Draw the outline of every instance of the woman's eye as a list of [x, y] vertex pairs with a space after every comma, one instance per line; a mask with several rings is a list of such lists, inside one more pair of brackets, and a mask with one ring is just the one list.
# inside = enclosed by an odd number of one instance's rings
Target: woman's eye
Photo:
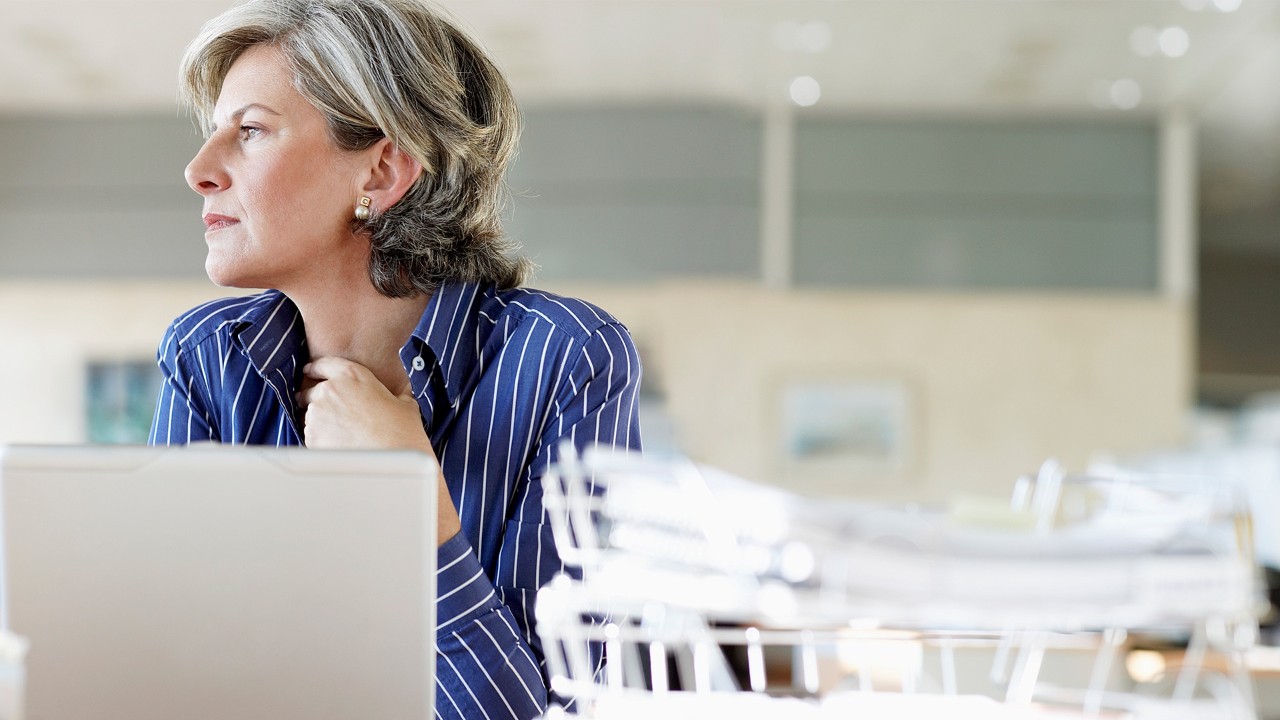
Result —
[[248, 126], [240, 126], [239, 130], [240, 140], [246, 140], [251, 139], [261, 133], [261, 129], [256, 127]]

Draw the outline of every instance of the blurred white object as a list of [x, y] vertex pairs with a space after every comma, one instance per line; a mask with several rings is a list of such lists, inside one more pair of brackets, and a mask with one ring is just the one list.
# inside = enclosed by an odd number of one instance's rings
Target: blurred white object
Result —
[[[937, 717], [1030, 718], [1098, 716], [1133, 718], [1253, 718], [1252, 691], [1241, 659], [1257, 637], [1258, 590], [1247, 528], [1248, 508], [1233, 485], [1201, 477], [1146, 477], [1130, 472], [1101, 477], [1070, 477], [1053, 461], [1019, 484], [1011, 509], [992, 525], [973, 523], [993, 513], [816, 501], [679, 461], [590, 453], [578, 462], [569, 456], [544, 477], [544, 500], [562, 557], [582, 573], [578, 580], [563, 576], [540, 591], [537, 622], [555, 691], [583, 699], [578, 707], [590, 717], [701, 717], [719, 710], [743, 717]], [[1169, 698], [1142, 698], [1114, 691], [1108, 683], [1128, 633], [1135, 629], [1179, 633], [1192, 641]], [[1079, 689], [1046, 685], [1041, 666], [1056, 652], [1081, 653], [1093, 670]], [[965, 688], [955, 654], [977, 646], [994, 652], [984, 698]], [[792, 658], [783, 700], [765, 659]], [[603, 644], [609, 659], [600, 683], [589, 660], [589, 644]], [[1216, 676], [1200, 667], [1208, 651], [1227, 660], [1227, 676]]]
[[1231, 446], [1155, 454], [1127, 460], [1122, 469], [1110, 468], [1109, 472], [1127, 472], [1141, 475], [1173, 478], [1218, 477], [1238, 496], [1249, 511], [1247, 518], [1248, 539], [1257, 564], [1280, 568], [1280, 515], [1275, 511], [1280, 505], [1280, 446], [1250, 445]]
[[30, 643], [24, 638], [4, 630], [0, 630], [0, 720], [22, 720], [24, 716], [24, 704], [26, 679], [25, 659]]
[[1280, 393], [1259, 393], [1251, 397], [1240, 410], [1240, 440], [1247, 445], [1280, 447]]

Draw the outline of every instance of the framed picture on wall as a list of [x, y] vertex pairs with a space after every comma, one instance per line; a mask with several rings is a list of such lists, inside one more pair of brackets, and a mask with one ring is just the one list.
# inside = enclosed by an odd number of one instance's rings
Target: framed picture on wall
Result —
[[865, 479], [904, 476], [911, 468], [918, 439], [916, 399], [908, 383], [899, 378], [801, 374], [785, 378], [779, 385], [777, 409], [779, 425], [780, 469], [782, 476], [800, 482], [817, 481], [840, 483]]
[[86, 438], [90, 443], [109, 444], [141, 444], [146, 443], [162, 378], [153, 358], [107, 359], [90, 361], [86, 367]]

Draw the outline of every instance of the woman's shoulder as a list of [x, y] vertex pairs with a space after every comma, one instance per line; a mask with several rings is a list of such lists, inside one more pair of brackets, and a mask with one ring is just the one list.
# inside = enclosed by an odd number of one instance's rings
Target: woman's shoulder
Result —
[[502, 291], [493, 291], [493, 301], [505, 311], [517, 311], [528, 317], [536, 317], [573, 336], [581, 343], [606, 326], [622, 326], [617, 318], [594, 303], [581, 299], [532, 288], [521, 287]]
[[275, 309], [285, 298], [279, 291], [270, 290], [252, 295], [219, 298], [201, 304], [180, 315], [171, 323], [167, 333], [176, 346], [196, 345], [221, 332], [229, 333], [238, 325], [252, 321], [256, 318]]

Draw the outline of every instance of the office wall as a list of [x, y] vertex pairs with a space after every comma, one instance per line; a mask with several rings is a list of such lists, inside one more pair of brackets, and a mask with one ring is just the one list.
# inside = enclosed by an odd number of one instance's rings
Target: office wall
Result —
[[[1157, 292], [1159, 263], [1156, 128], [1152, 123], [939, 120], [930, 121], [821, 116], [795, 119], [795, 154], [785, 171], [795, 176], [791, 253], [794, 282], [805, 287], [968, 289], [1026, 291], [1087, 290]], [[679, 278], [758, 279], [766, 276], [761, 249], [763, 123], [758, 114], [743, 108], [708, 106], [601, 106], [528, 108], [521, 147], [507, 180], [513, 196], [506, 229], [542, 267], [542, 277], [558, 282], [609, 281], [636, 283]], [[186, 118], [154, 116], [0, 117], [0, 278], [202, 278], [203, 250], [199, 218], [200, 199], [185, 186], [181, 172], [201, 141]]]
[[200, 277], [205, 249], [201, 233], [200, 198], [187, 188], [182, 177], [183, 167], [199, 147], [200, 138], [191, 122], [177, 117], [120, 115], [87, 117], [0, 117], [0, 278], [75, 278]]
[[745, 109], [706, 107], [565, 107], [528, 110], [521, 149], [507, 180], [513, 194], [512, 212], [506, 228], [540, 266], [544, 279], [644, 282], [673, 277], [758, 278], [760, 274], [759, 212], [760, 121]]
[[[666, 277], [758, 277], [760, 273], [758, 215], [759, 121], [745, 109], [708, 107], [582, 107], [527, 110], [521, 150], [507, 179], [512, 195], [507, 229], [549, 277], [641, 282]], [[125, 278], [203, 278], [202, 200], [185, 185], [182, 172], [202, 141], [189, 119], [141, 114], [137, 116], [0, 117], [0, 279]]]
[[98, 361], [154, 361], [156, 346], [166, 325], [182, 310], [208, 298], [228, 293], [206, 282], [97, 281], [0, 281], [0, 442], [82, 442], [87, 439], [86, 420], [87, 363]]
[[[640, 344], [648, 372], [656, 377], [685, 450], [694, 457], [743, 475], [815, 493], [883, 498], [941, 499], [959, 491], [1006, 496], [1016, 476], [1035, 471], [1044, 460], [1055, 456], [1077, 471], [1098, 455], [1121, 455], [1181, 445], [1192, 391], [1192, 327], [1187, 306], [1154, 297], [1120, 294], [925, 294], [829, 290], [773, 293], [745, 283], [685, 283], [634, 291], [587, 286], [555, 287], [594, 298], [628, 322]], [[786, 460], [779, 408], [789, 382], [815, 380], [900, 383], [910, 397], [906, 465], [899, 470], [853, 469], [845, 473], [795, 468]]]
[[[760, 120], [739, 108], [531, 108], [523, 149], [509, 180], [515, 195], [509, 229], [544, 267], [535, 284], [595, 299], [631, 325], [646, 357], [650, 397], [661, 403], [680, 447], [696, 458], [751, 477], [821, 493], [927, 498], [959, 491], [1005, 492], [1013, 478], [1053, 455], [1080, 468], [1092, 453], [1146, 451], [1178, 443], [1191, 399], [1193, 324], [1188, 306], [1154, 292], [1154, 133], [1146, 126], [1058, 127], [1092, 152], [1072, 151], [1074, 174], [1055, 167], [1047, 186], [1035, 186], [1026, 174], [1037, 162], [1011, 173], [1019, 155], [1051, 152], [1057, 136], [1040, 125], [1024, 133], [927, 123], [889, 143], [882, 125], [826, 119], [798, 132], [796, 246], [799, 289], [773, 292], [761, 284]], [[181, 169], [200, 141], [187, 120], [167, 117], [0, 118], [0, 295], [0, 441], [84, 441], [86, 362], [119, 359], [149, 361], [166, 322], [185, 309], [221, 291], [203, 279], [198, 198], [182, 185]], [[831, 469], [792, 461], [779, 411], [790, 387], [810, 380], [887, 385], [905, 399], [892, 463]], [[987, 266], [964, 237], [954, 256], [923, 251], [909, 222], [869, 245], [858, 216], [896, 211], [908, 221], [921, 197], [928, 209], [952, 212], [934, 224], [955, 225], [957, 210], [1021, 211], [1031, 220]], [[814, 138], [823, 136], [866, 157], [934, 157], [952, 168], [941, 175], [824, 158]], [[1095, 237], [1088, 231], [1060, 232], [1108, 206], [1129, 230]], [[886, 264], [903, 269], [888, 288], [865, 270]], [[991, 179], [999, 193], [976, 197], [965, 173]], [[1012, 260], [1026, 250], [1056, 261], [1028, 269]], [[950, 263], [941, 276], [911, 264], [914, 256]], [[954, 153], [917, 152], [922, 136]], [[1026, 192], [1041, 192], [1041, 204], [1019, 205]], [[974, 132], [988, 144], [974, 154]]]
[[1157, 291], [1159, 276], [1157, 133], [1152, 123], [1103, 123], [1034, 121], [945, 121], [860, 119], [827, 117], [798, 120], [796, 131], [796, 189], [795, 280], [805, 286], [903, 287], [1039, 290], [1072, 289]]
[[[639, 287], [550, 284], [551, 289], [590, 298], [618, 315], [633, 331], [642, 349], [648, 379], [662, 395], [683, 451], [697, 459], [752, 478], [815, 493], [880, 498], [937, 499], [961, 492], [1004, 495], [1015, 477], [1054, 455], [1078, 470], [1096, 453], [1147, 451], [1180, 443], [1190, 391], [1190, 333], [1187, 308], [1158, 299], [1133, 296], [1078, 296], [926, 295], [835, 291], [778, 293], [740, 282], [684, 281]], [[39, 283], [0, 282], [0, 442], [77, 442], [85, 438], [85, 362], [102, 359], [151, 359], [165, 323], [185, 309], [223, 291], [204, 282], [176, 283], [137, 282]], [[895, 472], [810, 473], [787, 471], [778, 423], [779, 393], [790, 379], [817, 377], [901, 382], [912, 397], [907, 467]]]

